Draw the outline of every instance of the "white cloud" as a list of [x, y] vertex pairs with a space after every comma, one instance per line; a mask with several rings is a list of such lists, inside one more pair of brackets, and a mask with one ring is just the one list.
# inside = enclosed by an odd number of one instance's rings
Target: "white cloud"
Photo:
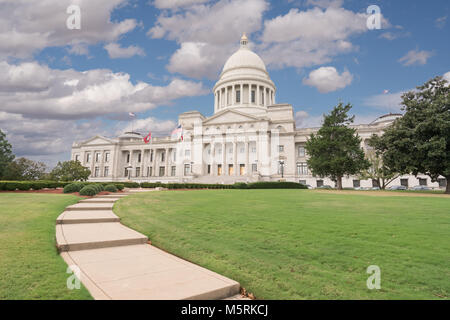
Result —
[[358, 49], [350, 41], [350, 37], [367, 32], [366, 19], [366, 13], [358, 13], [338, 7], [329, 7], [325, 9], [316, 7], [305, 11], [297, 9], [291, 9], [287, 14], [279, 16], [265, 22], [264, 31], [261, 38], [262, 42], [260, 48], [262, 56], [266, 63], [275, 68], [293, 67], [300, 68], [322, 64], [330, 62], [337, 55], [350, 52]]
[[[116, 8], [127, 3], [127, 0], [80, 0], [72, 2], [57, 0], [7, 0], [2, 2], [2, 8], [0, 12], [0, 57], [28, 58], [35, 52], [51, 46], [68, 46], [71, 53], [78, 54], [87, 54], [87, 45], [103, 42], [112, 42], [117, 40], [120, 36], [133, 30], [137, 25], [136, 19], [128, 19], [111, 22], [111, 12]], [[65, 11], [70, 4], [78, 4], [81, 9], [81, 30], [69, 30], [66, 25], [66, 21], [69, 16]]]
[[321, 7], [321, 8], [336, 7], [341, 7], [344, 1], [345, 0], [307, 0], [306, 3], [307, 5]]
[[296, 128], [307, 128], [320, 127], [322, 124], [323, 117], [322, 115], [318, 116], [311, 116], [308, 112], [304, 111], [297, 111], [295, 114], [295, 118]]
[[180, 7], [185, 7], [197, 4], [208, 2], [210, 0], [154, 0], [152, 4], [157, 8], [162, 9], [176, 9]]
[[176, 122], [169, 120], [162, 120], [152, 117], [147, 118], [134, 120], [133, 123], [128, 122], [126, 123], [120, 123], [116, 132], [116, 135], [120, 135], [121, 133], [131, 131], [132, 128], [136, 132], [140, 132], [146, 134], [150, 131], [152, 132], [152, 136], [164, 136], [169, 134], [176, 126]]
[[440, 17], [435, 20], [435, 26], [440, 29], [445, 28], [443, 27], [447, 24], [446, 23], [448, 16], [442, 16], [444, 17]]
[[450, 84], [450, 71], [446, 73], [443, 75], [443, 78], [449, 82]]
[[353, 77], [347, 70], [339, 74], [335, 67], [321, 67], [317, 69], [312, 71], [311, 71], [308, 77], [303, 79], [303, 84], [315, 87], [322, 93], [327, 93], [342, 89], [351, 84]]
[[434, 55], [431, 51], [427, 51], [423, 50], [424, 51], [415, 50], [411, 50], [404, 56], [398, 60], [401, 63], [405, 66], [418, 65], [425, 65], [430, 57]]
[[378, 109], [382, 109], [387, 110], [393, 112], [399, 112], [401, 109], [402, 98], [401, 97], [406, 91], [401, 91], [399, 92], [384, 94], [380, 94], [369, 97], [365, 99], [363, 103], [365, 106], [374, 107]]
[[201, 83], [178, 79], [174, 79], [166, 86], [154, 86], [144, 82], [132, 83], [129, 74], [123, 73], [115, 73], [106, 69], [97, 69], [81, 72], [74, 70], [55, 70], [34, 62], [15, 65], [2, 62], [0, 66], [0, 111], [18, 114], [36, 118], [49, 119], [81, 119], [118, 113], [137, 112], [148, 110], [180, 98], [203, 95], [208, 92]]
[[240, 38], [243, 32], [251, 33], [261, 29], [263, 13], [268, 9], [268, 2], [264, 0], [221, 0], [214, 3], [197, 5], [182, 11], [170, 14], [164, 12], [157, 18], [157, 22], [148, 32], [148, 36], [155, 38], [165, 38], [175, 41], [181, 45], [171, 58], [168, 67], [169, 72], [180, 73], [187, 76], [197, 78], [207, 77], [212, 79], [216, 78], [225, 61], [238, 47]]
[[119, 47], [121, 46], [117, 43], [110, 43], [104, 46], [105, 50], [107, 50], [109, 57], [113, 59], [120, 58], [128, 58], [132, 57], [136, 55], [141, 56], [145, 56], [145, 53], [142, 48], [141, 48], [137, 46], [130, 46], [125, 48]]

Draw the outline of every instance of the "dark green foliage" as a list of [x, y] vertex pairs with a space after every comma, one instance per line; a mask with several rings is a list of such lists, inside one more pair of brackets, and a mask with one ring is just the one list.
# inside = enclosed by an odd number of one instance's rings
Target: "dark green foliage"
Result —
[[117, 189], [121, 191], [125, 188], [124, 184], [119, 184], [115, 183], [114, 185], [115, 185]]
[[0, 191], [13, 191], [17, 189], [20, 190], [25, 191], [33, 189], [34, 190], [39, 190], [45, 188], [53, 189], [55, 188], [64, 187], [70, 183], [66, 182], [46, 181], [0, 181]]
[[113, 184], [109, 184], [105, 186], [104, 190], [110, 192], [116, 192], [118, 191], [117, 187]]
[[14, 157], [13, 153], [12, 152], [12, 147], [11, 145], [6, 138], [6, 136], [0, 129], [0, 179], [4, 179], [4, 176], [6, 172], [7, 166], [13, 161]]
[[5, 170], [3, 177], [4, 180], [10, 180], [14, 181], [21, 180], [26, 180], [26, 181], [42, 179], [45, 173], [46, 167], [44, 163], [40, 162], [36, 162], [23, 157], [16, 159], [8, 164]]
[[348, 127], [354, 120], [354, 116], [349, 117], [347, 113], [351, 110], [351, 104], [344, 105], [340, 102], [328, 115], [324, 115], [324, 122], [322, 126], [316, 134], [311, 134], [310, 138], [307, 142], [305, 148], [309, 156], [307, 163], [313, 174], [313, 175], [322, 177], [329, 176], [336, 181], [338, 189], [342, 189], [342, 177], [346, 175], [354, 175], [359, 173], [364, 170], [369, 168], [370, 164], [366, 158], [364, 152], [360, 145], [362, 140], [358, 135], [356, 129]]
[[248, 189], [307, 189], [307, 187], [299, 183], [291, 182], [256, 182], [248, 184]]
[[392, 172], [398, 172], [402, 174], [426, 174], [436, 181], [440, 175], [446, 178], [447, 182], [446, 193], [450, 193], [450, 87], [448, 82], [441, 77], [436, 77], [414, 91], [408, 92], [402, 96], [404, 116], [396, 120], [392, 126], [386, 130], [381, 139], [373, 138], [373, 144], [378, 153], [382, 155], [384, 165]]
[[86, 181], [91, 173], [91, 171], [83, 166], [81, 164], [79, 161], [66, 161], [64, 162], [58, 162], [57, 166], [54, 168], [50, 174], [51, 180], [62, 181]]
[[93, 196], [97, 194], [98, 192], [96, 188], [92, 185], [90, 185], [83, 187], [80, 191], [80, 195], [85, 196]]
[[82, 183], [72, 183], [67, 185], [64, 188], [64, 193], [71, 193], [78, 192], [86, 185]]

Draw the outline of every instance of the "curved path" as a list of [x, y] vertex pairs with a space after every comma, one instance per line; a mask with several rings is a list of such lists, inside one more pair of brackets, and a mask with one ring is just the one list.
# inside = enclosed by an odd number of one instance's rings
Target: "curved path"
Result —
[[154, 300], [167, 299], [222, 299], [238, 297], [240, 287], [239, 283], [167, 253], [148, 244], [148, 237], [122, 225], [119, 218], [113, 213], [112, 209], [114, 202], [131, 193], [141, 191], [129, 189], [126, 194], [116, 194], [99, 196], [81, 201], [74, 205], [69, 206], [58, 218], [56, 222], [56, 237], [57, 247], [63, 258], [69, 266], [77, 266], [80, 270], [81, 281], [95, 299], [116, 299], [123, 300], [150, 299]]

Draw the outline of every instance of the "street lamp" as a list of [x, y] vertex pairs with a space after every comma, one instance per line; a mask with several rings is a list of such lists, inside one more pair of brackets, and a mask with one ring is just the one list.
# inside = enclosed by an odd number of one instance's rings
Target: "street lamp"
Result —
[[284, 177], [284, 161], [282, 160], [279, 161], [281, 174], [282, 180]]

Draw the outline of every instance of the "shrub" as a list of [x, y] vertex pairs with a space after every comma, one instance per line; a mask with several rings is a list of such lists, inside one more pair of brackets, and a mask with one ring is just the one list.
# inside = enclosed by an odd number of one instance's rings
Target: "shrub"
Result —
[[100, 184], [91, 184], [90, 186], [94, 188], [96, 191], [96, 193], [99, 193], [104, 190], [102, 185]]
[[64, 188], [64, 193], [68, 193], [79, 192], [85, 185], [86, 184], [78, 183], [73, 183], [66, 185]]
[[236, 183], [232, 186], [236, 189], [248, 189], [248, 185], [245, 183]]
[[299, 183], [291, 182], [256, 182], [248, 184], [248, 188], [251, 189], [307, 189], [307, 187]]
[[93, 196], [97, 194], [98, 193], [96, 188], [94, 188], [94, 186], [91, 186], [90, 185], [83, 187], [80, 191], [80, 195], [85, 196]]
[[122, 184], [115, 184], [115, 186], [119, 191], [120, 189], [120, 191], [124, 189], [125, 186]]
[[105, 191], [112, 192], [116, 192], [118, 191], [117, 187], [113, 184], [108, 184], [110, 185], [106, 185], [104, 189]]

